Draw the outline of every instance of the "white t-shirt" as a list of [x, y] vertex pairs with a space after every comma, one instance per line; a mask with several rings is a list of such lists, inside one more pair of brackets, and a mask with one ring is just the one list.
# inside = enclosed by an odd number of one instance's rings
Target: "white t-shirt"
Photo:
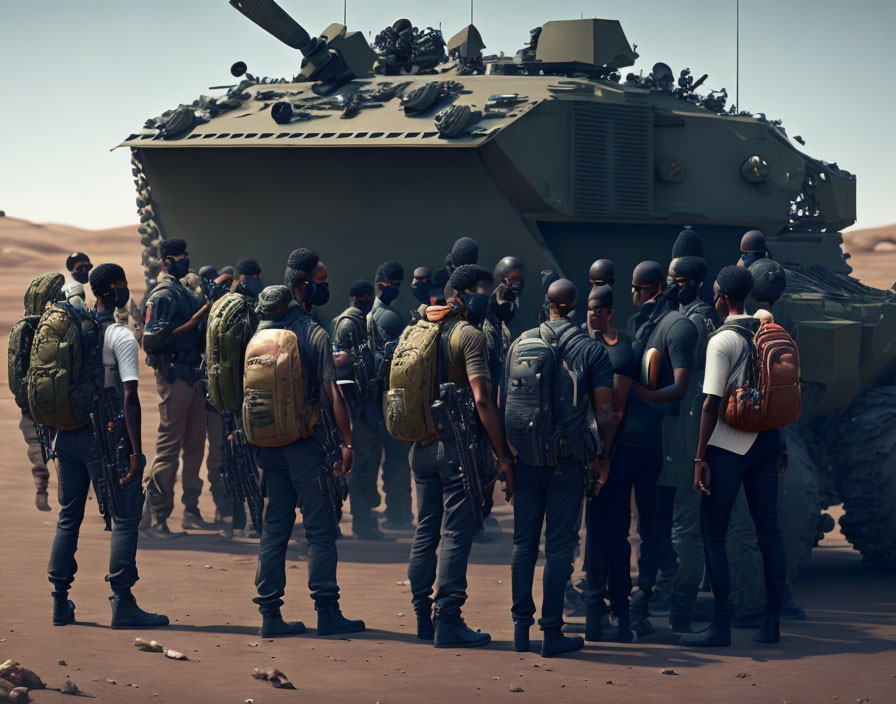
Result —
[[105, 382], [106, 387], [115, 386], [114, 374], [118, 375], [122, 382], [138, 380], [139, 376], [138, 356], [139, 350], [135, 336], [130, 329], [119, 323], [113, 323], [108, 326], [105, 332], [102, 356], [103, 362], [106, 369]]
[[[725, 404], [731, 390], [743, 384], [746, 376], [746, 362], [747, 340], [740, 334], [732, 330], [721, 330], [710, 338], [707, 346], [703, 390], [704, 394], [718, 396]], [[741, 455], [747, 454], [758, 436], [756, 432], [747, 432], [732, 428], [720, 417], [708, 444]], [[726, 322], [741, 319], [748, 319], [752, 317], [748, 315], [733, 315], [726, 318]]]

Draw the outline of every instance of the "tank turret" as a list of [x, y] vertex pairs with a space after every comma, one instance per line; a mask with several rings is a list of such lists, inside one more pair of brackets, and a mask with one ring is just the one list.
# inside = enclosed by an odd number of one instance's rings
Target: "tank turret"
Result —
[[304, 58], [297, 80], [332, 82], [342, 82], [366, 75], [371, 71], [376, 56], [361, 32], [347, 32], [346, 26], [333, 23], [318, 37], [313, 37], [273, 0], [230, 0], [231, 5], [260, 27], [287, 45], [300, 51]]

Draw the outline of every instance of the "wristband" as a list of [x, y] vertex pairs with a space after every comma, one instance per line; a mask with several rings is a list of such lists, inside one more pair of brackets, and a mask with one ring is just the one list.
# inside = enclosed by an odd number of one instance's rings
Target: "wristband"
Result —
[[513, 460], [509, 458], [505, 457], [504, 457], [500, 460], [500, 464], [513, 464]]
[[345, 444], [344, 442], [343, 447], [350, 450], [354, 449], [353, 448], [352, 444]]
[[703, 462], [706, 460], [703, 458], [695, 458], [694, 460], [695, 464], [697, 462]]

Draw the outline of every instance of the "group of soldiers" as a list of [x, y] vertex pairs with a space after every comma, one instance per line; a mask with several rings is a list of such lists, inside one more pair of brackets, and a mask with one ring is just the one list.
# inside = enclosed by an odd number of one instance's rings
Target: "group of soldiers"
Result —
[[[255, 456], [267, 500], [260, 537], [247, 527], [245, 507], [230, 496], [222, 476], [224, 440], [220, 415], [208, 398], [203, 375], [204, 325], [213, 302], [228, 292], [255, 300], [261, 329], [291, 330], [298, 341], [306, 387], [335, 423], [342, 440], [335, 475], [347, 477], [353, 535], [362, 540], [389, 540], [379, 526], [379, 478], [385, 493], [384, 527], [394, 531], [414, 528], [410, 478], [416, 486], [416, 524], [408, 571], [419, 638], [441, 648], [488, 645], [490, 635], [467, 627], [461, 613], [467, 597], [467, 561], [498, 482], [513, 505], [512, 604], [515, 649], [526, 652], [537, 609], [531, 592], [543, 532], [542, 654], [552, 656], [582, 648], [585, 640], [628, 642], [651, 634], [650, 605], [663, 597], [671, 602], [670, 624], [686, 645], [730, 645], [729, 584], [724, 538], [737, 490], [743, 483], [765, 561], [768, 604], [757, 642], [778, 642], [778, 620], [785, 591], [783, 549], [777, 515], [777, 472], [786, 469], [786, 450], [777, 431], [747, 437], [718, 418], [718, 403], [738, 377], [739, 342], [718, 329], [726, 319], [772, 318], [771, 308], [784, 289], [784, 270], [771, 259], [761, 232], [746, 233], [737, 265], [723, 268], [711, 289], [700, 236], [688, 228], [675, 241], [668, 267], [645, 260], [632, 271], [631, 298], [638, 310], [623, 329], [614, 321], [615, 266], [610, 259], [595, 260], [581, 283], [589, 288], [585, 323], [574, 322], [578, 285], [549, 271], [541, 272], [543, 302], [540, 325], [527, 330], [517, 314], [527, 279], [523, 261], [507, 255], [493, 269], [478, 265], [478, 244], [467, 236], [456, 241], [442, 270], [415, 267], [410, 287], [420, 306], [407, 318], [392, 307], [406, 276], [401, 263], [387, 260], [378, 267], [373, 281], [355, 280], [346, 292], [348, 305], [327, 333], [316, 310], [329, 301], [328, 269], [316, 252], [297, 248], [287, 259], [283, 285], [263, 286], [259, 264], [248, 258], [221, 270], [205, 265], [193, 274], [185, 240], [169, 239], [161, 242], [163, 273], [137, 313], [119, 266], [103, 264], [92, 271], [87, 255], [73, 254], [67, 264], [73, 280], [65, 297], [84, 300], [83, 285], [90, 282], [98, 312], [116, 310], [120, 327], [134, 331], [155, 374], [161, 416], [155, 457], [145, 479], [145, 502], [129, 501], [125, 515], [113, 516], [110, 579], [115, 595], [127, 594], [128, 611], [114, 612], [113, 627], [158, 626], [168, 619], [140, 611], [129, 592], [136, 579], [136, 534], [167, 539], [184, 534], [169, 529], [177, 471], [181, 472], [184, 529], [218, 530], [227, 538], [238, 534], [261, 539], [256, 582], [263, 637], [304, 633], [304, 624], [282, 618], [286, 552], [299, 508], [309, 549], [308, 583], [317, 614], [317, 635], [363, 631], [364, 621], [345, 619], [339, 608], [336, 542], [341, 532], [317, 480], [328, 455], [316, 434], [282, 447], [258, 447]], [[417, 321], [439, 324], [438, 383], [464, 393], [471, 411], [460, 434], [458, 417], [449, 413], [445, 424], [455, 427], [410, 444], [387, 433], [390, 358]], [[522, 421], [508, 414], [526, 383], [527, 357], [541, 341], [552, 347], [559, 368], [573, 380], [573, 395], [554, 398], [553, 418], [562, 428], [539, 429], [539, 415], [529, 420], [529, 427], [560, 440], [563, 452], [527, 451], [513, 431]], [[67, 596], [75, 572], [74, 552], [90, 475], [85, 450], [60, 430], [60, 474], [82, 471], [77, 500], [63, 498], [49, 578], [54, 585], [54, 624], [74, 622], [74, 606]], [[563, 611], [583, 519], [588, 530], [584, 548], [585, 638], [566, 634]], [[107, 362], [125, 384], [125, 415], [137, 474], [143, 474], [136, 386], [115, 349]], [[482, 506], [473, 506], [465, 441], [481, 443], [489, 459]], [[692, 634], [690, 618], [704, 576], [704, 561], [717, 603], [710, 629]], [[640, 539], [637, 590], [632, 596], [629, 531], [631, 496], [635, 498]], [[217, 515], [207, 522], [199, 512], [200, 470], [208, 441], [207, 471]], [[39, 509], [48, 510], [45, 467], [39, 465], [29, 441]]]

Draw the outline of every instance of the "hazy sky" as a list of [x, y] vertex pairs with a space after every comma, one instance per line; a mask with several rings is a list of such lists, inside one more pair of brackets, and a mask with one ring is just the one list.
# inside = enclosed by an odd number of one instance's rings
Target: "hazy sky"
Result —
[[[295, 74], [300, 56], [250, 23], [224, 0], [0, 0], [0, 60], [4, 77], [0, 93], [0, 207], [11, 216], [99, 229], [137, 221], [127, 149], [109, 150], [150, 117], [208, 91], [208, 86], [230, 83], [229, 65], [241, 58], [255, 75], [283, 76]], [[896, 2], [884, 0], [741, 0], [741, 107], [782, 119], [789, 134], [803, 136], [809, 154], [838, 164], [858, 175], [858, 227], [896, 222], [896, 198], [893, 193], [896, 48]], [[666, 61], [676, 72], [687, 65], [695, 75], [710, 73], [705, 88], [727, 88], [733, 100], [735, 81], [735, 0], [646, 0], [611, 3], [562, 0], [476, 0], [474, 19], [490, 51], [512, 54], [527, 40], [529, 30], [548, 20], [594, 16], [619, 19], [641, 56], [635, 69], [648, 72], [655, 61]], [[375, 33], [403, 15], [419, 26], [442, 26], [447, 38], [469, 21], [469, 0], [348, 0], [348, 27]], [[342, 17], [342, 0], [281, 0], [280, 4], [313, 34]]]

